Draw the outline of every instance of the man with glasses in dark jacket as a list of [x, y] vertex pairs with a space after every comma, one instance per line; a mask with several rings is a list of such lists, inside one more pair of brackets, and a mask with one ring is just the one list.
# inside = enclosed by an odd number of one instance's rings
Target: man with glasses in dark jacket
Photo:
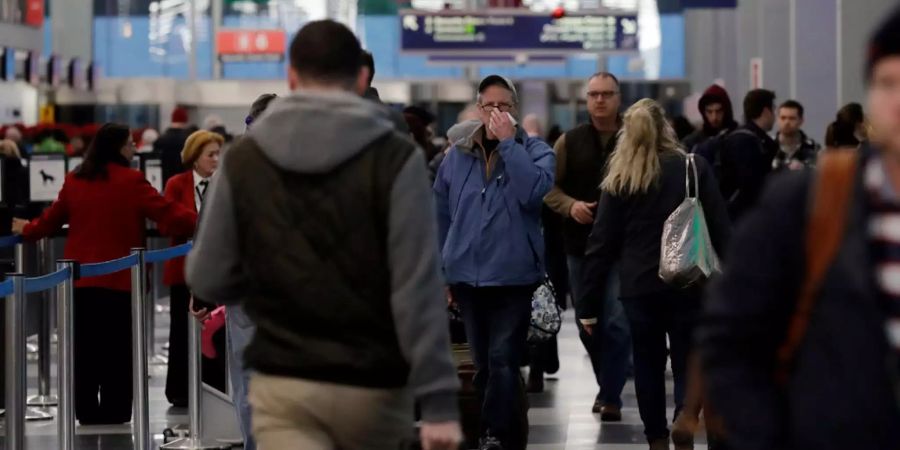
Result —
[[[599, 186], [602, 181], [607, 160], [615, 149], [621, 122], [619, 113], [621, 102], [618, 79], [612, 73], [600, 72], [588, 79], [586, 98], [591, 121], [570, 131], [557, 140], [554, 149], [557, 159], [555, 184], [545, 199], [546, 204], [564, 218], [563, 233], [573, 299], [582, 296], [582, 273], [585, 251], [600, 193]], [[622, 395], [632, 351], [630, 331], [623, 307], [618, 297], [618, 272], [613, 271], [605, 298], [596, 302], [604, 304], [605, 320], [601, 332], [589, 334], [579, 325], [579, 336], [590, 358], [595, 377], [600, 390], [594, 401], [592, 412], [601, 415], [601, 420], [607, 422], [621, 421]]]

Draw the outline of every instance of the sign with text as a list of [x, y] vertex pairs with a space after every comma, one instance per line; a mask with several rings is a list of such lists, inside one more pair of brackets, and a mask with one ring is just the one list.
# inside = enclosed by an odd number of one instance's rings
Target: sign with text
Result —
[[286, 36], [284, 30], [224, 30], [218, 32], [216, 36], [217, 51], [220, 59], [224, 61], [279, 61], [283, 59], [286, 48]]
[[737, 0], [682, 0], [682, 6], [689, 9], [692, 8], [737, 8]]
[[571, 15], [559, 18], [527, 12], [522, 13], [502, 11], [487, 13], [482, 12], [460, 13], [435, 13], [423, 11], [406, 10], [400, 12], [401, 26], [401, 49], [405, 52], [429, 53], [473, 53], [496, 52], [553, 53], [565, 52], [582, 53], [613, 52], [638, 52], [638, 22], [636, 14], [614, 15]]

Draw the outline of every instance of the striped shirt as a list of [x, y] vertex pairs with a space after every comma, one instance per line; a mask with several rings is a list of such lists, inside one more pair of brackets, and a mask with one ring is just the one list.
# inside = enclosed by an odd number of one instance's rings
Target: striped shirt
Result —
[[887, 311], [888, 319], [886, 330], [889, 341], [896, 350], [900, 353], [900, 196], [889, 181], [881, 159], [873, 156], [865, 169], [864, 179], [868, 194], [870, 215], [869, 222], [869, 230], [872, 246], [872, 253], [880, 293]]

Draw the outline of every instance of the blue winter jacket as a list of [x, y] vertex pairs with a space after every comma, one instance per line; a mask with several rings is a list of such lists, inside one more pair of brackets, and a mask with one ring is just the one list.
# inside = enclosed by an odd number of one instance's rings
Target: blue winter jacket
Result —
[[521, 129], [514, 138], [502, 141], [490, 157], [490, 171], [486, 166], [485, 153], [480, 143], [483, 135], [483, 125], [479, 125], [467, 138], [456, 143], [449, 151], [438, 172], [434, 185], [434, 191], [444, 272], [449, 284], [464, 284], [472, 286], [517, 286], [538, 283], [543, 277], [543, 238], [541, 232], [541, 215], [543, 198], [554, 184], [555, 156], [550, 147], [542, 140], [528, 137]]

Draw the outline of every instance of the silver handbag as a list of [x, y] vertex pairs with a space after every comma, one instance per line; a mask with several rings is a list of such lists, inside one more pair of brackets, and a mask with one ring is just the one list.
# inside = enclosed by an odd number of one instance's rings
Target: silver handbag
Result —
[[[686, 198], [664, 223], [661, 245], [659, 277], [668, 284], [682, 288], [690, 287], [708, 278], [713, 274], [720, 271], [720, 261], [712, 244], [702, 205], [697, 195], [699, 188], [699, 177], [693, 153], [686, 156]], [[693, 196], [690, 184], [692, 176], [694, 181]]]

